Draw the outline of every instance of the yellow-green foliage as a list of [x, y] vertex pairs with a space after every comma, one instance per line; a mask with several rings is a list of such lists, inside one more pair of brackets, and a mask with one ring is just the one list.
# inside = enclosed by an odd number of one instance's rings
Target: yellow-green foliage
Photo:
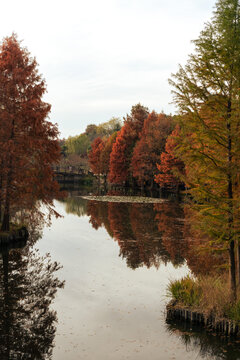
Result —
[[67, 153], [69, 154], [86, 155], [88, 150], [89, 150], [91, 143], [91, 142], [86, 134], [81, 134], [73, 137], [69, 137], [66, 141], [65, 144], [67, 148]]
[[178, 72], [172, 76], [169, 83], [173, 86], [174, 102], [178, 107], [180, 115], [178, 119], [181, 131], [178, 143], [175, 149], [176, 155], [184, 162], [186, 170], [185, 182], [193, 199], [199, 215], [201, 228], [217, 245], [224, 244], [224, 249], [228, 247], [230, 256], [232, 299], [236, 297], [236, 277], [233, 270], [234, 266], [234, 242], [239, 240], [240, 218], [240, 184], [239, 180], [240, 166], [240, 86], [239, 82], [240, 76], [240, 4], [238, 0], [218, 0], [215, 9], [212, 20], [206, 24], [198, 39], [194, 41], [195, 49], [188, 59], [186, 66], [180, 66]]
[[192, 278], [188, 276], [187, 276], [180, 280], [172, 281], [171, 281], [168, 287], [168, 292], [172, 297], [174, 299], [179, 303], [189, 306], [198, 306], [200, 302], [201, 296], [201, 290], [198, 285], [196, 281]]
[[98, 125], [92, 124], [88, 125], [84, 133], [77, 135], [72, 137], [72, 136], [68, 137], [65, 141], [66, 150], [68, 155], [72, 154], [76, 154], [82, 156], [86, 156], [91, 147], [91, 144], [95, 138], [99, 137], [104, 139], [108, 137], [115, 132], [121, 129], [122, 121], [118, 118], [113, 118], [108, 121], [109, 122], [102, 123]]

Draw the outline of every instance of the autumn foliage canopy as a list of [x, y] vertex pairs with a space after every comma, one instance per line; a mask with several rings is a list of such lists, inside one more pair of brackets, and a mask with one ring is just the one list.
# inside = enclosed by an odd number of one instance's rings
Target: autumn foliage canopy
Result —
[[60, 156], [60, 151], [58, 139], [58, 130], [56, 126], [47, 120], [51, 107], [48, 103], [44, 102], [42, 98], [46, 90], [45, 80], [38, 73], [36, 60], [32, 58], [26, 48], [22, 47], [14, 33], [12, 36], [4, 39], [0, 47], [0, 115], [1, 119], [0, 128], [0, 145], [1, 149], [0, 172], [0, 193], [1, 207], [3, 211], [2, 230], [9, 230], [10, 210], [14, 207], [21, 205], [26, 201], [32, 201], [41, 200], [46, 205], [51, 207], [53, 196], [58, 193], [58, 185], [53, 179], [53, 173], [51, 167], [52, 163], [57, 162]]
[[158, 114], [153, 110], [150, 114], [148, 109], [140, 104], [138, 104], [132, 107], [130, 115], [126, 116], [122, 128], [108, 137], [97, 138], [92, 142], [90, 151], [88, 155], [90, 167], [94, 174], [98, 176], [102, 176], [112, 184], [124, 186], [128, 185], [149, 186], [152, 188], [157, 185], [170, 189], [176, 189], [176, 185], [182, 184], [172, 172], [177, 167], [183, 167], [183, 163], [174, 156], [174, 140], [167, 139], [172, 132], [172, 139], [179, 133], [179, 128], [174, 130], [175, 125], [173, 117], [162, 113]]
[[178, 124], [171, 134], [167, 139], [165, 147], [165, 151], [161, 153], [160, 159], [160, 163], [157, 164], [157, 167], [160, 173], [155, 176], [155, 180], [159, 185], [163, 187], [170, 188], [178, 187], [183, 183], [180, 179], [180, 175], [184, 173], [184, 163], [180, 159], [175, 156], [174, 150], [177, 144], [176, 140], [180, 135], [180, 129]]
[[154, 111], [148, 115], [144, 122], [143, 128], [140, 135], [140, 139], [137, 143], [134, 149], [132, 158], [131, 163], [134, 178], [136, 178], [139, 184], [150, 182], [154, 180], [154, 176], [157, 172], [157, 163], [161, 154], [164, 150], [166, 141], [166, 139], [171, 132], [173, 127], [173, 121], [171, 116], [168, 116], [162, 113], [158, 114]]
[[113, 145], [112, 152], [110, 156], [110, 169], [108, 178], [111, 183], [118, 184], [122, 184], [130, 180], [132, 172], [130, 167], [133, 150], [143, 128], [144, 121], [147, 117], [149, 112], [148, 109], [140, 104], [134, 105], [131, 110], [131, 114], [127, 116], [124, 121], [124, 125], [118, 134], [116, 141]]

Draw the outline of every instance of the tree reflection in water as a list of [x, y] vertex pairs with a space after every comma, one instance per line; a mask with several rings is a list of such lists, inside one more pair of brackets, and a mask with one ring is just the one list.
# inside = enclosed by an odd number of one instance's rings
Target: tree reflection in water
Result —
[[182, 206], [179, 202], [165, 200], [156, 204], [125, 203], [93, 201], [89, 201], [79, 198], [69, 198], [65, 200], [66, 210], [78, 216], [87, 215], [92, 226], [96, 230], [104, 226], [108, 233], [114, 240], [118, 242], [120, 249], [120, 256], [125, 259], [128, 266], [133, 269], [144, 266], [149, 268], [153, 266], [158, 268], [161, 263], [166, 264], [170, 262], [175, 266], [181, 266], [186, 262], [188, 266], [195, 275], [210, 273], [213, 269], [216, 272], [225, 261], [224, 256], [221, 252], [216, 255], [205, 249], [208, 248], [208, 239], [204, 237], [190, 227], [194, 220], [189, 209]]
[[50, 307], [58, 289], [63, 287], [64, 283], [57, 278], [55, 272], [61, 267], [56, 262], [52, 262], [49, 254], [42, 256], [32, 246], [37, 240], [41, 234], [39, 227], [32, 230], [31, 234], [26, 246], [22, 249], [19, 249], [26, 244], [22, 243], [17, 244], [18, 249], [11, 249], [6, 247], [0, 249], [0, 352], [0, 359], [4, 360], [21, 359], [50, 359], [51, 357], [56, 329], [56, 313]]
[[221, 274], [227, 270], [228, 266], [228, 259], [227, 252], [223, 250], [222, 244], [212, 244], [212, 242], [207, 235], [203, 234], [203, 232], [198, 229], [197, 223], [194, 212], [189, 205], [184, 205], [184, 217], [185, 219], [183, 232], [186, 252], [185, 255], [188, 267], [189, 267], [194, 275], [209, 275], [212, 273], [217, 274]]
[[[154, 266], [158, 268], [161, 262], [165, 264], [171, 261], [176, 266], [184, 264], [183, 227], [183, 222], [180, 218], [184, 215], [179, 206], [169, 202], [168, 209], [166, 213], [167, 205], [164, 203], [156, 207], [152, 204], [126, 203], [118, 203], [110, 202], [106, 203], [94, 201], [89, 201], [87, 207], [87, 214], [90, 218], [90, 222], [95, 229], [104, 226], [112, 237], [118, 242], [120, 249], [120, 256], [125, 259], [128, 266], [133, 269], [143, 266], [150, 267]], [[163, 228], [159, 228], [159, 224], [162, 220], [165, 224]], [[175, 241], [178, 237], [179, 242]], [[176, 219], [180, 219], [178, 223]]]
[[[89, 222], [96, 230], [104, 226], [108, 233], [118, 244], [120, 249], [119, 254], [126, 262], [128, 267], [135, 269], [144, 266], [148, 268], [153, 267], [157, 268], [162, 264], [166, 264], [170, 262], [176, 267], [180, 266], [186, 263], [194, 275], [201, 275], [208, 274], [212, 271], [221, 273], [223, 271], [227, 271], [220, 265], [225, 264], [225, 255], [220, 251], [215, 255], [210, 250], [209, 239], [201, 234], [190, 225], [194, 225], [194, 218], [188, 208], [177, 202], [165, 200], [156, 204], [125, 203], [92, 201], [85, 200], [85, 205], [80, 207], [83, 209], [86, 205], [86, 214], [89, 218]], [[174, 321], [171, 325], [168, 323], [168, 330], [174, 334], [178, 334], [187, 347], [199, 352], [201, 358], [208, 359], [240, 359], [240, 353], [238, 349], [230, 344], [225, 338], [221, 340], [217, 337], [207, 333], [203, 329], [199, 330], [197, 328], [192, 331], [192, 327], [187, 324], [178, 324]], [[78, 210], [73, 213], [79, 215]], [[71, 204], [75, 201], [71, 198]]]
[[209, 360], [236, 360], [240, 359], [240, 354], [239, 345], [234, 338], [234, 340], [228, 337], [224, 336], [220, 337], [208, 332], [203, 328], [196, 325], [185, 322], [179, 321], [170, 322], [166, 326], [169, 333], [174, 334], [179, 337], [181, 341], [186, 347], [187, 352], [194, 351], [198, 353], [197, 359], [198, 358]]
[[184, 213], [182, 208], [178, 202], [167, 201], [158, 204], [154, 204], [154, 214], [158, 229], [162, 236], [162, 243], [164, 247], [168, 253], [172, 263], [176, 266], [184, 264], [184, 259], [186, 259], [186, 242], [184, 236]]
[[76, 215], [80, 217], [85, 215], [87, 211], [87, 207], [86, 200], [85, 200], [80, 197], [68, 197], [67, 199], [63, 200], [62, 200], [65, 204], [65, 210], [67, 214], [71, 213]]
[[86, 208], [86, 213], [93, 228], [97, 230], [101, 227], [105, 227], [108, 233], [114, 240], [118, 242], [120, 249], [120, 256], [125, 259], [128, 266], [133, 269], [143, 266], [150, 267], [154, 266], [158, 268], [161, 262], [165, 264], [171, 261], [176, 267], [181, 265], [185, 262], [183, 231], [184, 224], [183, 221], [184, 214], [179, 205], [170, 202], [159, 204], [156, 207], [152, 204], [124, 203], [89, 201], [77, 198], [70, 198], [65, 200], [67, 212], [71, 212], [78, 216], [83, 216]]

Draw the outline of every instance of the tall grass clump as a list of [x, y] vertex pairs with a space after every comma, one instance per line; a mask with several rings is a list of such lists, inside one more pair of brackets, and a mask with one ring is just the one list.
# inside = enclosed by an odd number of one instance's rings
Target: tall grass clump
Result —
[[170, 296], [179, 303], [188, 306], [199, 306], [201, 297], [201, 290], [198, 284], [195, 280], [195, 279], [189, 276], [187, 276], [179, 280], [173, 281], [172, 280], [168, 286], [167, 291]]

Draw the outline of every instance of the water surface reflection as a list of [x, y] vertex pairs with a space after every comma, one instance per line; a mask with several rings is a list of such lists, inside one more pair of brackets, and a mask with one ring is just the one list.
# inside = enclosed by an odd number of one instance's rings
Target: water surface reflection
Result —
[[[0, 358], [8, 360], [12, 359], [93, 360], [144, 360], [148, 358], [155, 360], [172, 360], [211, 359], [240, 359], [235, 347], [229, 352], [229, 344], [219, 341], [220, 352], [215, 352], [214, 338], [212, 344], [210, 338], [198, 340], [191, 329], [176, 328], [176, 324], [166, 325], [164, 312], [167, 301], [166, 288], [170, 279], [176, 279], [188, 274], [191, 269], [195, 274], [209, 271], [217, 265], [211, 254], [196, 250], [203, 239], [197, 239], [190, 234], [188, 223], [189, 215], [179, 203], [166, 200], [158, 204], [118, 203], [88, 201], [80, 197], [70, 197], [63, 202], [56, 201], [56, 210], [65, 216], [59, 219], [53, 219], [51, 228], [45, 227], [42, 233], [35, 223], [31, 230], [32, 235], [25, 247], [21, 249], [9, 249], [2, 251], [0, 259], [0, 300], [1, 304], [0, 331]], [[64, 284], [58, 277], [66, 280], [64, 291], [56, 292]], [[185, 336], [190, 336], [191, 342], [184, 342]], [[58, 262], [62, 265], [57, 278]], [[203, 352], [204, 344], [208, 350]], [[59, 322], [55, 322], [57, 313]]]
[[190, 226], [191, 220], [189, 210], [177, 201], [164, 200], [160, 203], [154, 204], [125, 203], [94, 201], [87, 201], [80, 197], [71, 198], [65, 199], [65, 209], [67, 213], [71, 213], [80, 217], [86, 215], [89, 217], [89, 222], [96, 231], [100, 228], [105, 228], [108, 233], [119, 245], [119, 256], [126, 260], [127, 266], [134, 269], [144, 266], [148, 268], [153, 266], [158, 268], [161, 263], [166, 264], [170, 262], [176, 267], [182, 266], [186, 262], [188, 266], [195, 275], [204, 274], [208, 274], [212, 271], [221, 271], [220, 267], [225, 261], [225, 256], [221, 253], [217, 255], [205, 250], [204, 244], [208, 241], [200, 236], [192, 233]]
[[216, 336], [216, 334], [207, 332], [205, 329], [201, 328], [196, 325], [185, 322], [178, 321], [174, 321], [167, 325], [167, 329], [170, 334], [179, 338], [182, 343], [185, 347], [187, 352], [196, 351], [198, 352], [198, 358], [202, 358], [208, 360], [236, 360], [240, 359], [239, 341], [236, 341], [236, 339], [223, 336]]
[[0, 358], [4, 360], [21, 359], [49, 359], [51, 358], [56, 330], [56, 312], [50, 307], [58, 289], [63, 287], [63, 282], [56, 277], [55, 272], [59, 269], [59, 265], [55, 262], [51, 261], [50, 255], [41, 256], [37, 250], [31, 246], [37, 241], [38, 233], [36, 232], [31, 234], [27, 244], [23, 241], [14, 244], [15, 250], [5, 246], [0, 249]]

